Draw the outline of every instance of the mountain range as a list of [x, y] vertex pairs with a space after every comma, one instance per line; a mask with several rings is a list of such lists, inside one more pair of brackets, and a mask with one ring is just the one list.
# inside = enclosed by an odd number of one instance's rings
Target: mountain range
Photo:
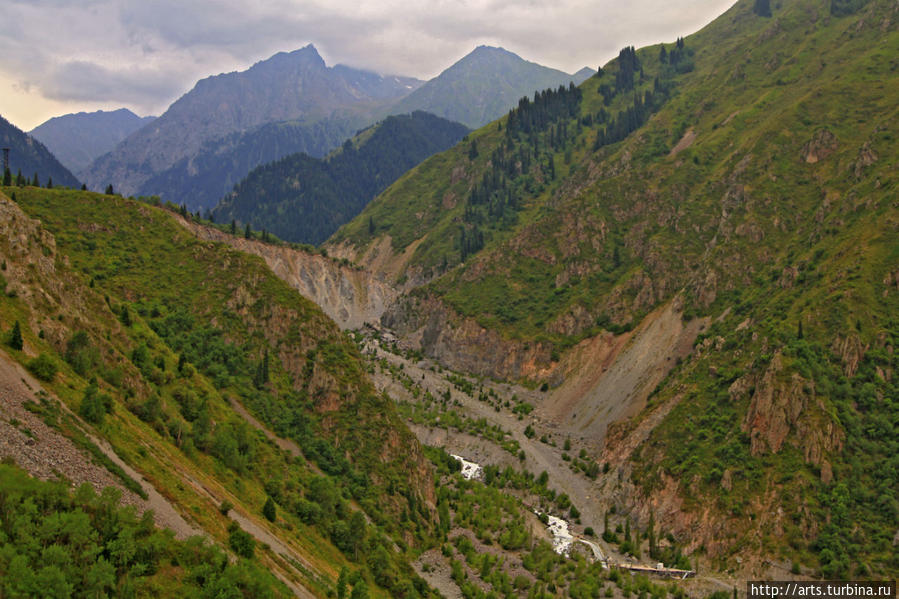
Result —
[[[149, 179], [175, 166], [179, 161], [196, 157], [205, 143], [239, 132], [255, 129], [268, 123], [283, 121], [299, 121], [311, 127], [326, 119], [347, 119], [361, 126], [368, 123], [369, 115], [380, 106], [416, 88], [421, 82], [411, 78], [385, 77], [345, 67], [327, 67], [312, 45], [289, 53], [280, 53], [243, 71], [209, 77], [198, 82], [192, 90], [177, 100], [159, 118], [122, 141], [113, 151], [94, 162], [86, 179], [90, 187], [100, 189], [111, 183], [125, 194], [149, 194], [155, 191], [144, 186]], [[170, 198], [165, 199], [193, 204], [187, 198]]]
[[528, 62], [503, 49], [481, 46], [428, 83], [410, 78], [381, 76], [341, 65], [328, 68], [312, 45], [294, 52], [277, 54], [243, 72], [220, 75], [202, 80], [155, 121], [123, 140], [114, 150], [96, 160], [84, 174], [91, 188], [101, 189], [111, 182], [116, 190], [129, 195], [157, 195], [192, 209], [209, 209], [254, 167], [299, 151], [321, 158], [353, 134], [388, 115], [422, 110], [478, 127], [503, 114], [522, 97], [546, 86], [567, 85], [593, 73], [587, 68], [575, 76]]
[[40, 141], [53, 153], [56, 158], [72, 172], [82, 176], [85, 169], [97, 158], [113, 149], [116, 145], [130, 134], [151, 122], [155, 117], [139, 117], [127, 109], [119, 109], [111, 112], [98, 111], [91, 113], [82, 112], [52, 118], [29, 132], [31, 136]]

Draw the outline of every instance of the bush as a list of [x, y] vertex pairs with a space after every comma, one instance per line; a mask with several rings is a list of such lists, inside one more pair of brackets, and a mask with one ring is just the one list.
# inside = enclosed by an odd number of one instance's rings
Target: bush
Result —
[[229, 528], [229, 545], [234, 552], [239, 556], [249, 559], [253, 557], [255, 546], [255, 541], [251, 535], [240, 528], [235, 522]]
[[43, 381], [50, 382], [55, 378], [58, 368], [54, 360], [46, 354], [42, 353], [39, 356], [31, 360], [26, 367], [39, 379]]

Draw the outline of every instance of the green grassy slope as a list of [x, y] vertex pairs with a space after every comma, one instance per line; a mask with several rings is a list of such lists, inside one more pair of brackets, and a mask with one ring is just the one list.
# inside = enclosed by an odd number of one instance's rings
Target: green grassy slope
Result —
[[[17, 320], [24, 336], [24, 352], [7, 347], [13, 357], [27, 364], [38, 353], [57, 366], [58, 373], [45, 372], [48, 386], [110, 442], [118, 453], [213, 537], [227, 546], [232, 535], [217, 503], [225, 500], [305, 557], [306, 565], [290, 567], [277, 553], [265, 548], [256, 555], [266, 566], [296, 579], [319, 596], [332, 592], [341, 565], [360, 572], [377, 596], [416, 596], [428, 594], [395, 546], [428, 540], [433, 493], [430, 470], [417, 443], [398, 418], [388, 399], [378, 394], [368, 380], [355, 346], [314, 306], [273, 275], [260, 260], [219, 245], [197, 241], [164, 210], [113, 196], [25, 187], [4, 189], [28, 215], [39, 219], [44, 232], [34, 238], [20, 221], [3, 250], [6, 293], [0, 301], [0, 326], [6, 335]], [[267, 440], [232, 409], [230, 400], [237, 400], [278, 435], [296, 442], [303, 454], [297, 458]], [[263, 507], [270, 499], [276, 507], [272, 525], [263, 522]], [[374, 564], [363, 558], [371, 552], [388, 556]]]
[[[633, 91], [609, 95], [621, 70], [620, 58], [584, 84], [577, 115], [509, 141], [508, 117], [470, 135], [471, 142], [430, 159], [392, 186], [331, 240], [363, 251], [387, 234], [396, 253], [416, 243], [405, 273], [432, 279], [413, 293], [433, 299], [509, 339], [547, 341], [560, 350], [604, 328], [619, 332], [677, 294], [684, 298], [687, 319], [701, 314], [721, 318], [693, 355], [663, 382], [648, 411], [677, 404], [633, 455], [636, 506], [672, 480], [687, 513], [711, 506], [726, 535], [704, 549], [718, 557], [740, 550], [794, 560], [827, 577], [896, 571], [893, 536], [898, 528], [894, 346], [897, 335], [897, 151], [899, 16], [894, 3], [871, 1], [847, 15], [821, 0], [782, 1], [768, 18], [753, 14], [753, 2], [742, 2], [686, 41], [681, 65], [661, 62], [659, 45], [637, 50], [643, 76], [635, 86], [642, 98], [659, 83], [671, 91], [651, 117], [622, 141], [604, 145], [614, 129], [601, 110], [614, 117], [633, 105]], [[486, 212], [472, 198], [502, 146], [507, 155], [531, 147], [530, 168], [515, 164], [501, 189], [517, 196], [514, 210]], [[483, 243], [464, 247], [477, 229]]]

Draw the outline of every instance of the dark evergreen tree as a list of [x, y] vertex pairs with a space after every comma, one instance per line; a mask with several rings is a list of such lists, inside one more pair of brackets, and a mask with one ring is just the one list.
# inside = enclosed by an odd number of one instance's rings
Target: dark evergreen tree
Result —
[[22, 186], [26, 185], [26, 182], [27, 183], [25, 178], [22, 174], [21, 169], [18, 169], [18, 171], [16, 177], [16, 185], [21, 187]]
[[244, 235], [245, 239], [251, 239], [252, 235], [252, 233], [251, 228], [249, 223], [248, 222], [245, 226]]
[[236, 235], [237, 226], [236, 225], [236, 220], [232, 219], [230, 227], [230, 232], [232, 235]]
[[660, 48], [659, 57], [659, 61], [663, 64], [667, 64], [668, 62], [668, 53], [666, 48], [664, 44], [662, 44]]
[[19, 321], [16, 320], [11, 331], [9, 339], [9, 346], [17, 350], [22, 350], [24, 345], [23, 338]]
[[40, 187], [40, 183], [38, 174], [39, 173], [35, 172], [32, 180], [31, 185], [35, 187]]
[[114, 189], [112, 183], [108, 184], [105, 190], [105, 194], [108, 195], [113, 195], [114, 193]]
[[276, 506], [275, 503], [271, 497], [268, 497], [263, 507], [262, 512], [265, 518], [271, 522], [275, 522], [277, 514]]
[[83, 191], [87, 191], [87, 188], [85, 183], [82, 183], [81, 190]]
[[48, 189], [52, 189], [53, 188], [52, 177], [48, 177], [48, 180], [46, 188]]
[[756, 15], [764, 17], [771, 17], [772, 15], [770, 4], [770, 0], [755, 0], [753, 11]]
[[6, 186], [10, 186], [12, 183], [12, 177], [11, 172], [9, 168], [4, 169], [3, 180], [3, 185]]

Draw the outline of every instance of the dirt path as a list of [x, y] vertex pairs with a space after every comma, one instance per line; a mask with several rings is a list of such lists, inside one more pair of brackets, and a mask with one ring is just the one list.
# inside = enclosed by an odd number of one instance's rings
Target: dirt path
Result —
[[134, 506], [140, 514], [149, 509], [153, 510], [156, 525], [172, 529], [177, 537], [182, 539], [204, 533], [188, 522], [172, 504], [164, 497], [138, 472], [122, 461], [106, 441], [98, 438], [85, 428], [81, 430], [108, 457], [139, 483], [148, 496], [147, 501], [124, 487], [120, 480], [103, 467], [94, 463], [92, 457], [59, 432], [45, 424], [39, 416], [25, 409], [25, 402], [40, 403], [42, 397], [74, 417], [68, 407], [55, 397], [50, 396], [33, 376], [5, 352], [0, 352], [0, 456], [9, 457], [34, 476], [45, 480], [63, 477], [77, 486], [86, 482], [92, 485], [98, 492], [109, 485], [122, 491], [122, 504]]
[[270, 440], [283, 450], [288, 452], [294, 457], [300, 457], [302, 452], [298, 445], [292, 441], [278, 436], [249, 413], [242, 404], [232, 397], [229, 397], [229, 403], [234, 410], [253, 427], [260, 431]]

